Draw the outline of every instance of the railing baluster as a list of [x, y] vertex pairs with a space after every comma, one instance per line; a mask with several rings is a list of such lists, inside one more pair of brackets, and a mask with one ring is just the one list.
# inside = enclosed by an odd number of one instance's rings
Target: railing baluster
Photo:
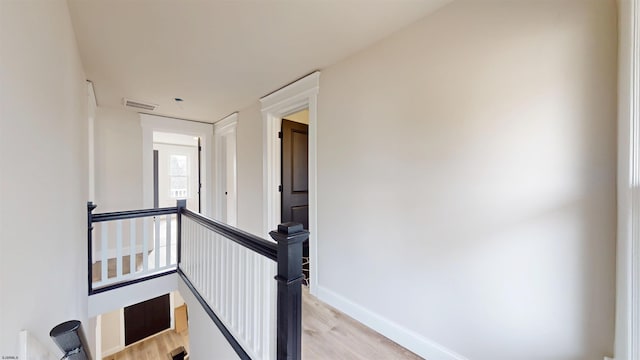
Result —
[[122, 231], [122, 220], [118, 220], [120, 221], [116, 221], [116, 278], [121, 278], [123, 274], [123, 262], [122, 255], [123, 257], [122, 248], [123, 244]]
[[254, 253], [251, 256], [251, 284], [249, 297], [250, 301], [249, 307], [251, 310], [251, 316], [249, 319], [249, 324], [247, 328], [252, 332], [251, 337], [252, 342], [254, 347], [256, 347], [256, 340], [258, 337], [258, 328], [256, 325], [256, 320], [258, 312], [257, 310], [258, 306], [256, 292], [258, 281], [257, 282], [258, 277], [256, 273], [258, 269], [256, 265], [258, 262], [258, 255]]
[[215, 260], [215, 233], [209, 232], [210, 247], [209, 252], [209, 256], [210, 272], [211, 270], [210, 277], [210, 299], [212, 305], [214, 303], [215, 289], [215, 279], [216, 271], [214, 258]]
[[222, 300], [222, 290], [221, 286], [222, 278], [222, 271], [221, 248], [221, 236], [217, 233], [215, 234], [216, 242], [216, 254], [214, 258], [216, 263], [216, 268], [217, 272], [216, 277], [216, 285], [215, 289], [216, 293], [215, 295], [216, 299], [216, 303], [215, 305], [217, 310], [220, 311]]
[[196, 278], [196, 283], [198, 284], [198, 288], [202, 289], [202, 269], [203, 265], [202, 256], [202, 240], [201, 236], [203, 229], [199, 228], [197, 230], [197, 234], [195, 240], [197, 245], [196, 246], [197, 265]]
[[189, 257], [188, 257], [190, 265], [189, 266], [189, 272], [193, 277], [195, 270], [195, 261], [194, 250], [195, 242], [194, 244], [195, 232], [195, 228], [194, 224], [190, 221], [189, 234], [189, 240], [188, 244], [189, 248]]
[[238, 271], [237, 264], [236, 254], [237, 254], [236, 244], [231, 242], [231, 255], [230, 262], [231, 268], [230, 291], [230, 313], [231, 325], [233, 329], [237, 331], [236, 313], [237, 303], [237, 294], [236, 292], [238, 279], [237, 278]]
[[108, 227], [109, 223], [102, 223], [101, 226], [102, 227], [101, 232], [101, 282], [106, 282], [108, 279], [108, 267], [107, 269], [108, 263]]
[[246, 263], [245, 261], [246, 249], [241, 249], [241, 253], [239, 255], [239, 262], [238, 266], [241, 270], [239, 273], [239, 282], [238, 286], [239, 290], [238, 309], [238, 326], [239, 334], [244, 337], [245, 335], [245, 326], [244, 322], [245, 314], [247, 307], [245, 301], [245, 286], [247, 273], [246, 270]]
[[171, 262], [172, 230], [172, 216], [170, 215], [166, 215], [166, 239], [165, 243], [166, 247], [166, 261], [165, 266], [169, 266], [173, 263]]
[[154, 231], [154, 269], [156, 270], [160, 268], [160, 217], [155, 217], [154, 220], [154, 226], [155, 224]]
[[226, 298], [227, 295], [226, 290], [226, 279], [228, 275], [227, 273], [226, 264], [227, 261], [226, 256], [226, 241], [221, 241], [221, 252], [219, 258], [221, 268], [220, 295], [220, 306], [219, 311], [224, 317], [226, 314], [226, 305], [227, 307]]
[[130, 257], [130, 270], [129, 274], [131, 275], [135, 274], [136, 270], [136, 242], [137, 244], [136, 237], [137, 234], [136, 229], [136, 223], [137, 219], [133, 217], [130, 221], [130, 249], [129, 253]]
[[203, 245], [203, 241], [202, 237], [203, 229], [198, 227], [197, 238], [196, 237], [197, 245], [198, 266], [197, 275], [197, 283], [200, 289], [202, 290], [204, 266], [203, 251], [202, 252]]
[[258, 256], [254, 256], [254, 279], [253, 298], [256, 299], [254, 308], [255, 314], [252, 319], [252, 324], [251, 329], [253, 329], [253, 336], [252, 336], [254, 348], [259, 348], [259, 332], [260, 326], [259, 309], [259, 305], [261, 297], [260, 286], [262, 278], [261, 279], [260, 264], [260, 260]]
[[148, 264], [148, 245], [149, 239], [148, 234], [148, 230], [150, 226], [148, 217], [144, 217], [146, 218], [143, 218], [143, 251], [142, 255], [143, 259], [143, 272], [147, 272], [149, 267]]

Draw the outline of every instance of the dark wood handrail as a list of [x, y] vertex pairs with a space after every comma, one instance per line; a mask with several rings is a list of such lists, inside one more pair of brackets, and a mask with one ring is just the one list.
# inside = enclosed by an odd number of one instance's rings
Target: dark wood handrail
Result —
[[172, 214], [177, 214], [179, 208], [175, 207], [167, 207], [165, 208], [156, 208], [137, 210], [103, 213], [92, 214], [92, 219], [91, 219], [93, 223], [126, 219], [145, 217], [165, 215]]
[[220, 234], [233, 241], [247, 248], [272, 260], [277, 261], [278, 250], [276, 242], [271, 242], [257, 236], [241, 230], [221, 222], [208, 218], [185, 208], [181, 208], [180, 213], [184, 216], [213, 231]]

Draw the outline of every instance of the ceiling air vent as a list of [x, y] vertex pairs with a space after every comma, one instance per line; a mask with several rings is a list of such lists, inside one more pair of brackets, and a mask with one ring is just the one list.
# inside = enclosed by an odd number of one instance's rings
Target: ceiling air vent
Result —
[[130, 99], [126, 98], [123, 98], [123, 103], [125, 107], [140, 109], [148, 111], [154, 111], [158, 106], [158, 105]]

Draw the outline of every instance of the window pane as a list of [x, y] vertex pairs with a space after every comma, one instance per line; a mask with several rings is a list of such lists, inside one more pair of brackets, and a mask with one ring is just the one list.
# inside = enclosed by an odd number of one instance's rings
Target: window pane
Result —
[[186, 155], [170, 155], [170, 163], [169, 176], [187, 176], [188, 172], [188, 168], [187, 157]]

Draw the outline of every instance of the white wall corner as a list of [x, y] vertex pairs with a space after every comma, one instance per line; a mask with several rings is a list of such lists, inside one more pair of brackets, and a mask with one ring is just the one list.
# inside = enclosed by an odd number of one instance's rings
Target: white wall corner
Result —
[[214, 134], [221, 133], [223, 133], [230, 130], [235, 129], [236, 126], [238, 121], [238, 112], [235, 112], [214, 123]]
[[322, 301], [350, 316], [358, 321], [425, 359], [434, 360], [469, 360], [469, 359], [419, 334], [373, 312], [361, 306], [322, 286], [317, 286], [317, 297]]

